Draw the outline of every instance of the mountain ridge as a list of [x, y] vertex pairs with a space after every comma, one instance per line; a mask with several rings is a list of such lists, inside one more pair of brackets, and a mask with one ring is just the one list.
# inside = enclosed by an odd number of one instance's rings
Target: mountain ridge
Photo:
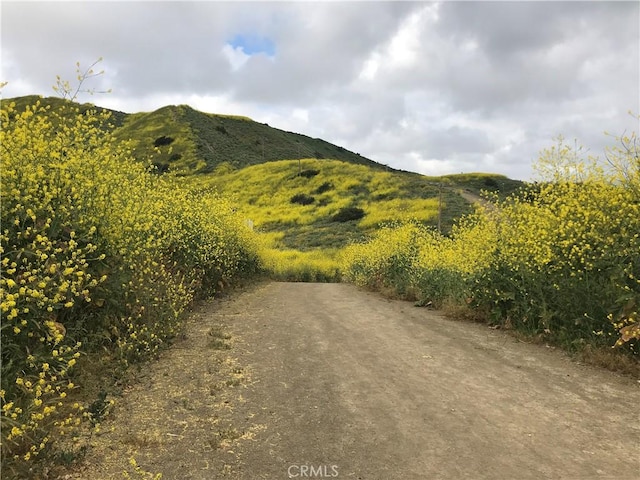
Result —
[[110, 112], [111, 116], [112, 132], [118, 140], [131, 141], [134, 156], [141, 161], [151, 161], [160, 173], [173, 171], [184, 174], [210, 173], [223, 164], [237, 169], [270, 161], [286, 159], [296, 160], [305, 158], [332, 159], [370, 166], [377, 169], [396, 170], [322, 139], [280, 129], [253, 120], [248, 117], [202, 112], [188, 105], [167, 105], [149, 112], [126, 113], [89, 103], [80, 104], [56, 97], [28, 96], [2, 99], [2, 103], [15, 102], [18, 112], [37, 102], [54, 110], [60, 110], [66, 105], [75, 105], [82, 114], [91, 109]]

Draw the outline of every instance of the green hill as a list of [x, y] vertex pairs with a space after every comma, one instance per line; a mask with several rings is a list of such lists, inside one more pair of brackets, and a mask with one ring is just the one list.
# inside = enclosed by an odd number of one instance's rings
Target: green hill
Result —
[[[384, 169], [385, 167], [369, 159], [323, 140], [285, 131], [254, 121], [247, 117], [203, 113], [185, 105], [163, 107], [155, 111], [130, 114], [111, 110], [111, 128], [117, 139], [130, 141], [135, 156], [142, 161], [151, 161], [161, 173], [172, 170], [183, 174], [206, 173], [212, 171], [222, 164], [235, 169], [280, 159], [319, 158], [329, 158]], [[27, 96], [3, 100], [3, 102], [15, 102], [18, 112], [39, 100], [42, 105], [50, 106], [52, 111], [59, 111], [64, 106], [72, 103], [56, 97]], [[89, 104], [78, 104], [81, 113], [93, 108], [103, 109]]]
[[[504, 195], [520, 187], [522, 183], [500, 175], [474, 173], [433, 177], [395, 170], [323, 140], [277, 129], [244, 117], [203, 113], [185, 105], [163, 107], [155, 111], [129, 114], [112, 110], [110, 120], [101, 127], [112, 132], [117, 139], [130, 142], [134, 156], [141, 161], [153, 163], [156, 173], [174, 172], [184, 177], [184, 181], [215, 189], [231, 197], [250, 222], [268, 237], [275, 248], [302, 250], [325, 248], [340, 248], [350, 242], [362, 239], [382, 224], [392, 221], [414, 219], [448, 232], [457, 217], [471, 210], [471, 203], [481, 190], [490, 190]], [[2, 101], [16, 103], [18, 111], [37, 101], [58, 113], [71, 102], [55, 97], [26, 96]], [[88, 104], [72, 104], [82, 112], [101, 108]]]
[[359, 240], [384, 223], [414, 219], [435, 227], [438, 223], [439, 206], [442, 205], [442, 224], [448, 231], [455, 218], [470, 210], [470, 203], [452, 189], [443, 189], [441, 196], [439, 187], [419, 174], [385, 170], [338, 160], [320, 159], [274, 161], [248, 167], [241, 170], [228, 170], [223, 167], [207, 175], [192, 177], [184, 180], [198, 183], [201, 187], [212, 187], [224, 194], [232, 197], [237, 207], [256, 228], [272, 237], [276, 247], [301, 250], [320, 248], [339, 248], [354, 240]]

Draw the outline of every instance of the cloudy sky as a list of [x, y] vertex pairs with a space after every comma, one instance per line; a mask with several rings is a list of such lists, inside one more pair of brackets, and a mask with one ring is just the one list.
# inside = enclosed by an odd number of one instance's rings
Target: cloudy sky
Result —
[[325, 139], [387, 165], [431, 175], [477, 171], [500, 173], [524, 180], [532, 179], [532, 161], [559, 135], [583, 145], [598, 156], [612, 139], [603, 134], [638, 131], [638, 120], [628, 113], [640, 113], [640, 4], [636, 2], [357, 2], [21, 2], [1, 1], [1, 80], [10, 82], [1, 92], [4, 98], [28, 94], [52, 95], [56, 75], [73, 80], [76, 60], [86, 67], [101, 56], [105, 73], [88, 84], [90, 88], [114, 90], [111, 94], [79, 99], [127, 112], [149, 111], [168, 104], [188, 104], [201, 111], [245, 115], [272, 126]]

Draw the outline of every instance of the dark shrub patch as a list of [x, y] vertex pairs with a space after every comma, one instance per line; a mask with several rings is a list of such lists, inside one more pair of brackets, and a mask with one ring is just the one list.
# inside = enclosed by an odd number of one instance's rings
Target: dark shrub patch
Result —
[[222, 134], [228, 135], [228, 133], [226, 129], [223, 125], [219, 125], [215, 127], [215, 130]]
[[319, 174], [320, 172], [319, 170], [311, 169], [305, 169], [307, 170], [303, 170], [297, 174], [300, 176], [307, 178], [311, 178]]
[[182, 155], [178, 153], [174, 153], [169, 157], [169, 161], [172, 162], [174, 162], [181, 159]]
[[484, 182], [485, 186], [493, 190], [497, 190], [500, 187], [498, 183], [494, 178], [488, 177], [484, 179]]
[[354, 220], [358, 220], [364, 217], [365, 213], [363, 209], [356, 207], [345, 207], [347, 208], [342, 208], [339, 212], [332, 217], [332, 220], [338, 222], [345, 222]]
[[291, 196], [290, 202], [293, 203], [297, 203], [303, 205], [307, 205], [312, 204], [315, 200], [315, 198], [311, 196], [304, 194], [297, 194], [292, 197]]
[[171, 137], [166, 136], [162, 136], [157, 138], [154, 142], [154, 146], [157, 147], [170, 144], [175, 140]]
[[328, 191], [333, 189], [334, 185], [330, 182], [325, 182], [317, 188], [314, 192], [314, 193], [319, 194], [321, 194]]

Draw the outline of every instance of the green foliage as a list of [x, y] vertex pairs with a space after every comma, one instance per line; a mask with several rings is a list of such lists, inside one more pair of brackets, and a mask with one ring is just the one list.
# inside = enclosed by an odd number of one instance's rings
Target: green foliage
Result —
[[321, 170], [313, 169], [306, 169], [299, 172], [298, 175], [299, 176], [307, 178], [311, 178], [319, 174]]
[[161, 136], [157, 138], [156, 138], [154, 142], [154, 147], [158, 147], [166, 145], [170, 145], [175, 140], [171, 137], [165, 136]]
[[329, 191], [335, 188], [332, 182], [325, 182], [318, 187], [314, 190], [315, 195], [316, 194], [321, 194]]
[[307, 195], [302, 193], [299, 193], [291, 197], [290, 202], [292, 203], [296, 203], [302, 205], [308, 205], [312, 204], [315, 200], [316, 199], [312, 196]]
[[[236, 170], [229, 164], [222, 165], [212, 174], [186, 178], [185, 183], [213, 187], [219, 191], [236, 199], [239, 212], [252, 221], [257, 231], [269, 234], [273, 238], [275, 247], [304, 250], [312, 248], [340, 248], [372, 232], [381, 225], [393, 221], [407, 221], [416, 220], [427, 225], [437, 226], [439, 190], [430, 179], [425, 180], [421, 175], [404, 172], [389, 172], [335, 160], [304, 159], [276, 161]], [[455, 218], [472, 210], [470, 204], [452, 189], [442, 192], [442, 230], [448, 233]], [[344, 208], [359, 208], [366, 214], [355, 220], [343, 223], [332, 220]], [[291, 203], [292, 198], [301, 199], [314, 196], [315, 201], [306, 205]], [[319, 171], [310, 178], [297, 176], [298, 171]], [[360, 212], [347, 218], [354, 219]]]
[[363, 209], [356, 207], [346, 207], [341, 209], [332, 217], [332, 221], [339, 222], [345, 222], [359, 220], [365, 216], [365, 212]]

